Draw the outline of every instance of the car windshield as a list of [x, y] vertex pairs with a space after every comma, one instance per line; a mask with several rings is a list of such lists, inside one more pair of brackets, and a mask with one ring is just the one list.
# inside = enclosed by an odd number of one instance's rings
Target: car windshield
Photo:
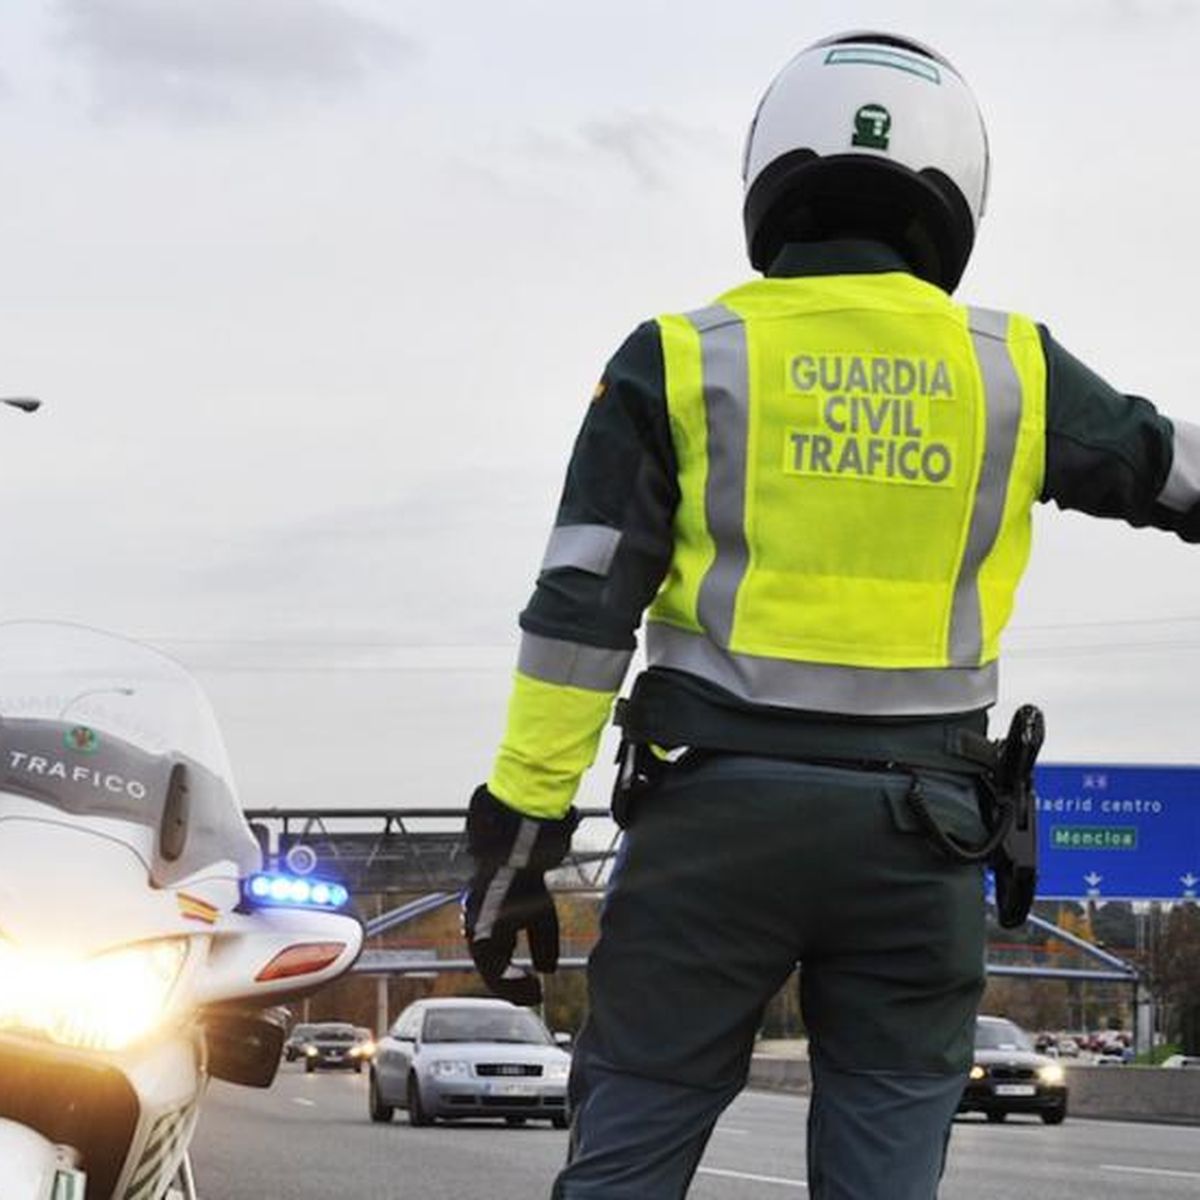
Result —
[[294, 1039], [302, 1039], [312, 1037], [315, 1031], [313, 1026], [309, 1025], [297, 1025], [290, 1036]]
[[323, 1041], [352, 1043], [357, 1040], [357, 1034], [352, 1027], [333, 1026], [335, 1027], [318, 1027], [313, 1030], [312, 1036]]
[[[229, 860], [243, 874], [260, 869], [261, 851], [241, 811], [215, 715], [198, 684], [180, 664], [144, 645], [82, 626], [21, 621], [0, 623], [0, 793], [15, 797], [0, 816], [13, 815], [24, 800], [79, 817], [106, 821], [105, 836], [124, 842], [142, 856], [150, 846], [150, 874], [156, 886], [165, 886], [216, 863]], [[156, 834], [172, 820], [182, 825], [181, 844], [168, 854]]]
[[1033, 1045], [1029, 1036], [1013, 1023], [1006, 1021], [981, 1021], [976, 1024], [975, 1039], [975, 1048], [987, 1050], [1012, 1050], [1033, 1051]]
[[423, 1037], [426, 1042], [492, 1042], [526, 1044], [553, 1044], [542, 1023], [530, 1013], [522, 1010], [455, 1008], [428, 1012], [425, 1019]]

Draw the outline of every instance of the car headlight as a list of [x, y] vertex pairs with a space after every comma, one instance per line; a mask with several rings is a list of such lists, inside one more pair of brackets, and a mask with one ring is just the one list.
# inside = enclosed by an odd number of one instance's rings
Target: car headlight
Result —
[[375, 1044], [372, 1040], [353, 1045], [349, 1052], [352, 1057], [368, 1058], [374, 1055], [375, 1051]]
[[551, 1081], [560, 1082], [567, 1080], [569, 1075], [570, 1063], [553, 1063], [546, 1066], [544, 1070], [544, 1078]]
[[307, 1057], [315, 1057], [319, 1055], [319, 1050], [317, 1046], [309, 1044], [304, 1047], [304, 1052]]
[[470, 1071], [468, 1062], [457, 1060], [438, 1060], [431, 1064], [431, 1073], [435, 1076], [441, 1078], [464, 1078], [469, 1076]]
[[969, 1077], [972, 1080], [980, 1080], [986, 1077], [986, 1071], [982, 1066], [974, 1065], [970, 1068]]
[[1054, 1085], [1061, 1084], [1064, 1080], [1064, 1071], [1061, 1065], [1054, 1063], [1049, 1063], [1038, 1068], [1038, 1076], [1041, 1082], [1050, 1085]]
[[0, 1028], [16, 1028], [44, 1035], [61, 1044], [96, 1050], [120, 1050], [148, 1035], [159, 1025], [186, 957], [187, 939], [171, 938], [132, 945], [84, 959], [44, 954], [0, 939]]

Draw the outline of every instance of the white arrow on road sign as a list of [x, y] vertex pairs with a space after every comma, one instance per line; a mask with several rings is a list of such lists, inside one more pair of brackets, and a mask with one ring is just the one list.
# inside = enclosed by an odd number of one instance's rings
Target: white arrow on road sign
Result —
[[1090, 888], [1097, 888], [1104, 877], [1093, 871], [1083, 877], [1085, 883], [1087, 883]]
[[1180, 877], [1180, 881], [1184, 886], [1185, 890], [1184, 895], [1187, 897], [1194, 897], [1196, 886], [1200, 881], [1200, 877], [1189, 871], [1188, 873]]

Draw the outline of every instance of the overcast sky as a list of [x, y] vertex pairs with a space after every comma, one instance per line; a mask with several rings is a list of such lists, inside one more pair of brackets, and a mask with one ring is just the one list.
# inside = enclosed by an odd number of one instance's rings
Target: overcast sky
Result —
[[[994, 190], [960, 299], [1028, 312], [1117, 387], [1149, 396], [1169, 415], [1200, 423], [1196, 210], [1200, 200], [1195, 82], [1200, 5], [1182, 0], [852, 3], [469, 0], [47, 0], [0, 8], [0, 391], [43, 397], [38, 416], [0, 412], [0, 498], [5, 516], [1, 610], [7, 616], [68, 618], [148, 639], [195, 668], [217, 703], [247, 805], [460, 804], [487, 770], [503, 719], [516, 624], [543, 549], [569, 447], [603, 362], [632, 326], [657, 312], [694, 309], [749, 275], [741, 240], [739, 160], [743, 136], [761, 90], [791, 53], [829, 32], [876, 25], [938, 46], [972, 82], [990, 127]], [[1034, 558], [1008, 644], [999, 717], [1027, 698], [1047, 707], [1051, 760], [1192, 761], [1200, 750], [1200, 557], [1171, 537], [1041, 512]], [[596, 804], [608, 789], [607, 763], [582, 794]]]

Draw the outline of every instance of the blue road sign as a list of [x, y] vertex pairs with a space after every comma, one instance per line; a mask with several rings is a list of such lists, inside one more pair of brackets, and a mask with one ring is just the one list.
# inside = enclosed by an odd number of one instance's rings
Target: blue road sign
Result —
[[1037, 766], [1035, 775], [1038, 809], [1039, 869], [1038, 898], [1050, 899], [1182, 900], [1200, 897], [1200, 767], [1135, 765], [1053, 765]]

